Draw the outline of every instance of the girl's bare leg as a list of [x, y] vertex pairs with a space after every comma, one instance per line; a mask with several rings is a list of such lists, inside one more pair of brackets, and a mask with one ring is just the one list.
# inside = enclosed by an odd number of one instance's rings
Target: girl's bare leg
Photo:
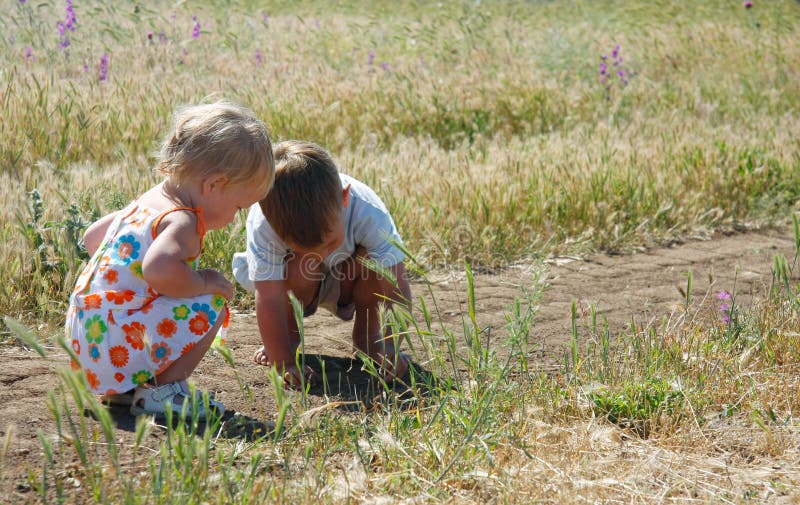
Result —
[[207, 352], [224, 321], [222, 312], [218, 317], [216, 323], [202, 339], [196, 343], [196, 345], [184, 355], [177, 359], [165, 370], [156, 376], [156, 384], [167, 384], [180, 381], [185, 380], [190, 376]]

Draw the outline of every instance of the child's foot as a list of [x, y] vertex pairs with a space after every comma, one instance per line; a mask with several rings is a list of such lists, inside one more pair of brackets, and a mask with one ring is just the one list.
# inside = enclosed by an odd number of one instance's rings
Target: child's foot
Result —
[[254, 362], [259, 365], [266, 366], [270, 363], [264, 347], [263, 346], [255, 352], [253, 358]]

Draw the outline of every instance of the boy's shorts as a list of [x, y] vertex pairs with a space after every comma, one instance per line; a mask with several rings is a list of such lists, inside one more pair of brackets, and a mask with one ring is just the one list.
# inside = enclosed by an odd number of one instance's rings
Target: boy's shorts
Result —
[[345, 321], [349, 321], [353, 318], [355, 310], [355, 304], [351, 303], [342, 307], [338, 303], [341, 287], [338, 272], [335, 268], [334, 270], [325, 272], [324, 277], [321, 282], [315, 300], [306, 307], [304, 311], [305, 318], [315, 313], [318, 307], [324, 308], [339, 318]]
[[[352, 303], [345, 306], [339, 306], [338, 301], [340, 294], [340, 276], [337, 268], [332, 271], [326, 271], [318, 289], [316, 298], [304, 310], [304, 316], [309, 316], [315, 313], [317, 308], [321, 306], [339, 318], [345, 321], [352, 320], [355, 310], [355, 305]], [[245, 253], [236, 253], [233, 258], [233, 273], [236, 280], [247, 290], [252, 292], [255, 288], [254, 283], [249, 277], [248, 267]]]

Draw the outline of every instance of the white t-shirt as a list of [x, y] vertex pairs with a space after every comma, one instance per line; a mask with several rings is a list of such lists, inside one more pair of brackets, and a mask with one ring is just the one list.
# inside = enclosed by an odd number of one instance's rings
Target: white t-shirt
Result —
[[[363, 183], [347, 175], [340, 174], [343, 188], [350, 183], [350, 196], [348, 205], [345, 209], [345, 237], [342, 245], [323, 261], [329, 269], [348, 259], [355, 251], [357, 246], [365, 247], [371, 259], [386, 268], [396, 265], [405, 259], [405, 255], [393, 242], [402, 244], [402, 240], [390, 215], [383, 202], [373, 190]], [[246, 290], [254, 291], [254, 281], [275, 280], [285, 279], [285, 259], [292, 251], [275, 232], [263, 214], [257, 202], [250, 209], [246, 223], [247, 239], [247, 247], [245, 253], [235, 253], [233, 260], [233, 272], [236, 279]]]

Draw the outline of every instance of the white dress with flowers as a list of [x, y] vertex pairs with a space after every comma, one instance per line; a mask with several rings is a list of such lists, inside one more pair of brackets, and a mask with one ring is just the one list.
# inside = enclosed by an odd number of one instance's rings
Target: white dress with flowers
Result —
[[[224, 318], [223, 328], [217, 338], [219, 343], [230, 316], [225, 299], [222, 295], [203, 295], [191, 298], [173, 298], [156, 293], [145, 281], [142, 274], [142, 261], [147, 250], [153, 242], [160, 221], [166, 214], [178, 210], [189, 210], [197, 214], [201, 244], [205, 230], [201, 210], [180, 207], [159, 213], [134, 201], [119, 213], [109, 227], [102, 243], [79, 277], [71, 297], [65, 325], [65, 336], [81, 362], [72, 364], [74, 368], [83, 368], [88, 384], [95, 393], [110, 394], [127, 391], [151, 379], [168, 367], [206, 335], [220, 317]], [[194, 269], [196, 258], [188, 258]]]

